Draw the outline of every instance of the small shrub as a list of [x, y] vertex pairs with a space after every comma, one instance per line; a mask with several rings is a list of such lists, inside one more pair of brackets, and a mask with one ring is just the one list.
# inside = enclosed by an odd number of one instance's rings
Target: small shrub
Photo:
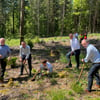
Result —
[[38, 36], [37, 35], [34, 39], [34, 43], [40, 43], [40, 40]]
[[66, 96], [64, 95], [66, 95], [66, 91], [65, 90], [61, 90], [55, 89], [56, 90], [52, 90], [48, 92], [49, 97], [48, 95], [47, 98], [49, 100], [68, 100]]
[[36, 71], [33, 67], [32, 72], [32, 73], [36, 73]]
[[59, 77], [62, 78], [66, 77], [66, 71], [61, 71], [63, 72], [59, 72]]
[[50, 80], [51, 84], [52, 85], [56, 85], [57, 84], [57, 80], [53, 78]]
[[83, 89], [81, 85], [80, 87], [80, 84], [72, 83], [71, 87], [73, 91], [74, 91], [79, 94], [83, 93]]
[[68, 94], [69, 96], [73, 96], [74, 95], [72, 91], [68, 91]]
[[33, 42], [30, 40], [28, 40], [27, 44], [29, 45], [31, 49], [34, 47]]
[[57, 72], [53, 72], [52, 75], [53, 79], [54, 78], [60, 77], [59, 76]]
[[7, 64], [11, 66], [11, 68], [13, 68], [17, 65], [16, 64], [17, 57], [13, 57], [9, 60], [11, 61], [7, 61]]
[[71, 97], [71, 98], [68, 99], [70, 100], [75, 100], [75, 99]]
[[59, 61], [63, 63], [67, 63], [67, 61], [66, 56], [62, 53], [61, 52], [60, 59]]

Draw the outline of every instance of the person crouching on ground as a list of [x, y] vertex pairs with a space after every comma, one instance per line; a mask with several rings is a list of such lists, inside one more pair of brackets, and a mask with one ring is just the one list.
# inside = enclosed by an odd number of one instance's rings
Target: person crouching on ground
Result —
[[[6, 70], [7, 60], [8, 55], [9, 57], [11, 53], [10, 48], [6, 45], [5, 44], [5, 39], [4, 38], [0, 38], [0, 63], [1, 67], [0, 65], [1, 69], [0, 78], [0, 82], [3, 83], [5, 70]], [[10, 59], [10, 57], [8, 59], [9, 61]]]
[[96, 79], [96, 85], [99, 89], [100, 87], [100, 79], [99, 72], [98, 72], [100, 68], [100, 54], [98, 50], [95, 48], [97, 47], [95, 47], [91, 44], [89, 44], [88, 40], [83, 39], [81, 45], [82, 43], [82, 46], [86, 48], [87, 52], [87, 54], [85, 58], [81, 60], [83, 61], [81, 62], [85, 62], [85, 63], [89, 61], [89, 59], [92, 63], [92, 65], [89, 71], [88, 76], [88, 89], [87, 87], [86, 92], [91, 92], [92, 87], [93, 83], [93, 79], [95, 75]]
[[53, 69], [52, 65], [51, 64], [51, 63], [46, 60], [42, 60], [41, 63], [43, 64], [41, 64], [39, 69], [36, 74], [35, 74], [31, 80], [33, 81], [33, 79], [34, 81], [38, 73], [41, 73], [42, 77], [44, 74], [42, 73], [43, 69], [45, 71], [47, 71], [47, 75], [52, 75]]
[[29, 71], [29, 76], [31, 76], [32, 65], [31, 64], [31, 59], [30, 46], [25, 44], [27, 43], [24, 41], [21, 42], [20, 51], [20, 61], [22, 62], [21, 65], [20, 75], [23, 75], [24, 63], [25, 65], [26, 61], [28, 61]]
[[80, 59], [79, 61], [80, 55], [80, 44], [78, 39], [74, 38], [73, 39], [73, 34], [69, 34], [71, 47], [71, 51], [67, 53], [66, 58], [67, 56], [68, 64], [66, 67], [67, 68], [72, 67], [71, 58], [71, 56], [75, 55], [75, 59], [77, 64], [76, 67], [78, 69], [79, 69]]

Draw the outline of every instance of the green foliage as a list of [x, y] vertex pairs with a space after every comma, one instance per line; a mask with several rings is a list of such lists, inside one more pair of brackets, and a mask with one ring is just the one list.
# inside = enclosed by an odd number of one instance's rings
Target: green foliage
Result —
[[52, 78], [50, 79], [51, 85], [56, 85], [57, 84], [57, 80], [54, 78]]
[[81, 85], [76, 83], [72, 83], [71, 86], [72, 90], [79, 94], [83, 93], [83, 89]]
[[32, 73], [36, 73], [36, 71], [33, 67], [32, 69]]
[[32, 49], [34, 46], [32, 41], [30, 40], [28, 40], [27, 43], [30, 47]]
[[33, 41], [35, 43], [40, 43], [40, 40], [38, 36], [36, 36]]
[[66, 91], [64, 90], [58, 89], [54, 89], [56, 90], [52, 90], [48, 92], [49, 96], [47, 96], [47, 99], [50, 100], [67, 100], [66, 93]]
[[16, 63], [17, 57], [13, 57], [9, 60], [11, 61], [7, 61], [7, 64], [12, 66], [15, 67], [16, 65]]
[[71, 96], [73, 96], [74, 95], [72, 91], [70, 91], [72, 90], [68, 91], [68, 95]]
[[62, 52], [60, 55], [60, 57], [59, 61], [63, 63], [67, 63], [66, 54], [65, 56]]

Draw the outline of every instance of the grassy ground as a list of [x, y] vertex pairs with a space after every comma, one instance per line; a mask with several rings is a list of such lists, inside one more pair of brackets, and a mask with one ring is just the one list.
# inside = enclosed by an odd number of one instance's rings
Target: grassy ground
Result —
[[[96, 90], [89, 94], [85, 93], [84, 90], [86, 89], [87, 85], [87, 79], [89, 67], [91, 64], [89, 63], [84, 66], [84, 70], [80, 81], [77, 83], [78, 78], [83, 65], [81, 62], [80, 69], [81, 70], [77, 70], [75, 67], [75, 60], [73, 55], [72, 59], [71, 57], [73, 66], [74, 67], [66, 69], [65, 66], [67, 65], [66, 56], [65, 57], [66, 53], [70, 50], [70, 45], [68, 37], [59, 37], [40, 39], [37, 37], [33, 40], [34, 44], [34, 46], [32, 50], [32, 64], [33, 68], [32, 73], [34, 76], [35, 70], [37, 70], [39, 68], [40, 64], [40, 59], [43, 58], [47, 59], [52, 63], [54, 71], [53, 76], [52, 78], [44, 77], [40, 79], [37, 78], [36, 81], [30, 81], [31, 77], [28, 76], [24, 69], [24, 74], [23, 76], [19, 76], [20, 68], [19, 62], [17, 60], [17, 65], [12, 69], [8, 64], [7, 69], [5, 75], [5, 82], [4, 84], [0, 84], [0, 100], [100, 100], [100, 89], [98, 89], [95, 85], [96, 82], [94, 80], [93, 89]], [[18, 46], [19, 44], [19, 40], [17, 39], [18, 40], [11, 39], [13, 40], [7, 40], [7, 44], [8, 44], [11, 46]], [[54, 46], [60, 53], [59, 58], [58, 55], [51, 56], [50, 51]], [[19, 48], [12, 47], [13, 51], [12, 55], [15, 56], [16, 54], [17, 58], [19, 53]], [[82, 48], [80, 60], [82, 58], [84, 58], [85, 54], [85, 49], [83, 49]], [[99, 37], [98, 36], [96, 37], [95, 35], [91, 36], [90, 34], [89, 39], [94, 38], [94, 39]], [[40, 42], [42, 42], [40, 44], [36, 44], [34, 43]], [[48, 42], [43, 42], [44, 40]], [[51, 42], [54, 41], [56, 42]], [[99, 40], [98, 43], [100, 42]], [[16, 53], [15, 51], [16, 48]]]
[[[45, 42], [54, 41], [65, 41], [69, 39], [69, 37], [67, 36], [61, 36], [57, 37], [43, 38], [35, 37], [35, 38], [30, 40], [34, 43], [44, 42], [43, 41]], [[19, 46], [20, 42], [20, 40], [18, 39], [7, 39], [6, 42], [9, 46]], [[93, 34], [88, 34], [88, 37], [97, 37], [95, 38], [100, 39], [99, 35], [100, 37], [100, 34], [98, 33], [91, 33]], [[28, 39], [25, 40], [28, 41]]]

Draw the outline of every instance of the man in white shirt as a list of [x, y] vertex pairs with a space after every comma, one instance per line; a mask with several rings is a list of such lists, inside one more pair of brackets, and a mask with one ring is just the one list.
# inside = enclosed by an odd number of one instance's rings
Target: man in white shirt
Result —
[[76, 67], [78, 69], [79, 69], [79, 65], [80, 63], [79, 59], [80, 55], [80, 44], [78, 40], [79, 39], [73, 38], [73, 34], [69, 34], [70, 41], [71, 47], [71, 51], [69, 53], [68, 52], [66, 56], [68, 61], [68, 66], [65, 67], [69, 68], [67, 67], [72, 67], [71, 58], [71, 56], [75, 55], [75, 59], [77, 64]]
[[78, 33], [74, 33], [73, 37], [77, 39], [78, 39]]
[[26, 62], [27, 60], [28, 62], [29, 70], [29, 74], [31, 77], [31, 72], [32, 68], [31, 63], [31, 57], [30, 48], [27, 44], [26, 46], [26, 42], [22, 41], [24, 42], [21, 42], [20, 51], [20, 61], [22, 62], [21, 67], [20, 75], [23, 75], [23, 71], [24, 65]]
[[81, 62], [85, 62], [85, 63], [89, 61], [89, 60], [93, 63], [92, 66], [89, 71], [88, 76], [88, 89], [87, 87], [86, 92], [91, 92], [92, 87], [93, 83], [93, 79], [95, 75], [96, 79], [96, 85], [99, 89], [100, 87], [100, 76], [98, 72], [100, 69], [100, 54], [98, 50], [91, 44], [89, 44], [89, 42], [85, 39], [83, 39], [81, 43], [83, 46], [84, 47], [86, 48], [87, 52], [87, 54], [85, 58], [81, 60], [83, 61]]

